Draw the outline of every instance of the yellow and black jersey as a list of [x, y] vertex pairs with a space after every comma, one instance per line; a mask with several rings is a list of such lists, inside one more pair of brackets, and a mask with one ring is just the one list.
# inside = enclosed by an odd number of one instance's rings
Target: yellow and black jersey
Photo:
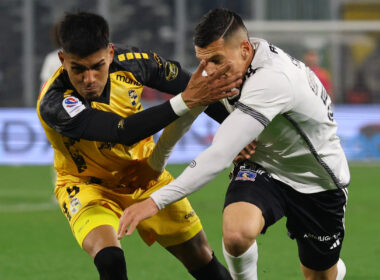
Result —
[[113, 185], [119, 184], [125, 169], [130, 168], [134, 161], [148, 156], [154, 147], [154, 143], [151, 136], [177, 118], [169, 102], [142, 111], [140, 100], [144, 85], [172, 94], [180, 93], [185, 89], [191, 75], [182, 69], [177, 62], [166, 60], [155, 53], [143, 51], [138, 48], [123, 48], [115, 47], [115, 55], [109, 69], [109, 76], [105, 89], [98, 99], [89, 101], [80, 96], [70, 82], [67, 72], [61, 67], [46, 83], [41, 92], [37, 104], [37, 112], [45, 132], [55, 151], [55, 167], [58, 173], [58, 182], [78, 178], [90, 178]]
[[[68, 175], [84, 177], [93, 177], [113, 183], [119, 179], [123, 170], [131, 165], [133, 161], [148, 156], [154, 144], [151, 137], [140, 140], [152, 134], [132, 136], [129, 140], [127, 135], [140, 134], [134, 130], [144, 129], [144, 122], [140, 119], [128, 132], [124, 139], [114, 132], [114, 127], [120, 126], [120, 121], [142, 110], [140, 100], [144, 84], [168, 93], [176, 94], [184, 90], [190, 77], [189, 73], [182, 70], [178, 63], [166, 60], [152, 52], [144, 52], [137, 48], [129, 48], [123, 49], [116, 47], [113, 61], [110, 66], [107, 84], [102, 94], [97, 100], [89, 101], [83, 99], [71, 84], [66, 71], [61, 68], [47, 81], [40, 95], [37, 105], [37, 111], [48, 138], [55, 150], [55, 167], [60, 175]], [[131, 145], [117, 144], [121, 142]], [[176, 117], [173, 111], [172, 118]]]

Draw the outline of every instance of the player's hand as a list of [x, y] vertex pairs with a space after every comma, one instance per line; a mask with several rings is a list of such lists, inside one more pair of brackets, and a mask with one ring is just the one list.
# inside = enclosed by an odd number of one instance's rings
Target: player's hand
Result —
[[125, 209], [123, 215], [121, 216], [118, 231], [118, 239], [122, 239], [124, 235], [130, 236], [141, 221], [151, 217], [155, 215], [159, 210], [157, 206], [154, 201], [150, 198], [142, 201], [134, 204], [129, 207]]
[[239, 90], [238, 89], [242, 83], [242, 73], [237, 73], [226, 76], [226, 73], [231, 69], [231, 64], [227, 63], [210, 75], [204, 77], [202, 74], [206, 67], [206, 63], [203, 59], [192, 76], [185, 90], [182, 94], [182, 98], [188, 107], [191, 108], [201, 105], [207, 105], [215, 102], [221, 99], [233, 96], [239, 94]]
[[245, 160], [250, 159], [253, 154], [255, 153], [257, 145], [257, 141], [255, 140], [254, 140], [245, 147], [234, 159], [234, 163], [237, 164], [242, 161]]

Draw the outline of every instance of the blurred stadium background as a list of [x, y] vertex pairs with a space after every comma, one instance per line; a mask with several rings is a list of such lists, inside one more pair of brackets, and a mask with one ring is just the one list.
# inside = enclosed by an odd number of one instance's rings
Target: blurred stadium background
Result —
[[[162, 56], [180, 61], [185, 68], [192, 70], [197, 66], [192, 43], [192, 31], [200, 17], [210, 9], [216, 7], [226, 7], [239, 13], [245, 21], [251, 36], [264, 38], [283, 49], [295, 58], [307, 62], [322, 80], [334, 103], [334, 115], [339, 125], [338, 134], [349, 159], [352, 177], [347, 218], [347, 236], [342, 254], [348, 266], [347, 279], [380, 279], [380, 273], [377, 268], [380, 257], [379, 220], [375, 215], [380, 209], [378, 202], [380, 189], [380, 0], [162, 0], [68, 0], [64, 1], [44, 0], [0, 0], [0, 241], [0, 279], [95, 279], [96, 272], [89, 259], [76, 245], [63, 216], [53, 201], [52, 151], [40, 127], [34, 108], [40, 88], [46, 78], [56, 66], [56, 48], [52, 39], [53, 24], [67, 11], [85, 10], [100, 13], [109, 21], [112, 42], [137, 46], [158, 52]], [[259, 275], [264, 279], [301, 279], [294, 242], [287, 239], [283, 221], [261, 238]], [[179, 263], [156, 245], [150, 250], [135, 236], [124, 241], [131, 279], [190, 279]], [[228, 183], [227, 170], [202, 191], [189, 197], [201, 217], [215, 252], [221, 259], [221, 213], [225, 188]], [[177, 146], [169, 168], [177, 176], [188, 162], [209, 145], [218, 125], [202, 115]], [[143, 96], [143, 105], [150, 106], [159, 103], [169, 97], [146, 87]]]

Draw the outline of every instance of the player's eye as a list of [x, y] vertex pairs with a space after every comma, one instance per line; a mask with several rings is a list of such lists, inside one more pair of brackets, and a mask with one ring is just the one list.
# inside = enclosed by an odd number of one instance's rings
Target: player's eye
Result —
[[218, 65], [222, 64], [222, 59], [219, 57], [214, 57], [216, 58], [212, 58], [210, 61], [210, 62], [216, 64], [214, 65]]
[[72, 69], [74, 73], [79, 74], [84, 72], [85, 70], [86, 72], [86, 68], [84, 67], [77, 66], [74, 66], [70, 68]]
[[95, 65], [91, 68], [94, 70], [100, 70], [102, 67], [103, 65], [104, 67], [105, 63], [102, 63], [100, 64]]

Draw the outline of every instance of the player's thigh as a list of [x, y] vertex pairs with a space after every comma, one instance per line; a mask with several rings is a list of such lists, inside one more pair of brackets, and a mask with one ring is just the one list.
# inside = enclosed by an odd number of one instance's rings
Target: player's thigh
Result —
[[296, 239], [299, 253], [300, 260], [302, 265], [312, 270], [321, 271], [327, 270], [335, 265], [338, 261], [345, 233], [344, 220], [347, 197], [347, 190], [343, 189], [331, 190], [313, 194], [305, 194], [299, 193], [289, 187], [285, 187], [288, 199], [287, 226], [290, 237]]
[[251, 238], [256, 238], [261, 232], [264, 233], [268, 227], [284, 216], [284, 208], [285, 202], [282, 193], [277, 184], [267, 173], [264, 169], [259, 166], [249, 162], [244, 162], [235, 167], [230, 184], [227, 190], [224, 207], [223, 220], [223, 232], [225, 237], [229, 233], [238, 231], [244, 233]]
[[[58, 187], [55, 192], [59, 204], [68, 221], [74, 236], [81, 247], [83, 246], [83, 242], [88, 234], [93, 230], [98, 227], [106, 225], [110, 227], [107, 232], [113, 229], [116, 234], [119, 223], [119, 218], [122, 212], [121, 208], [115, 203], [115, 199], [111, 197], [112, 195], [106, 192], [106, 189], [96, 184], [83, 184], [68, 184], [63, 187]], [[117, 239], [112, 238], [112, 241], [104, 242], [113, 244], [116, 246]], [[105, 234], [104, 237], [108, 236], [110, 238], [113, 234]]]

